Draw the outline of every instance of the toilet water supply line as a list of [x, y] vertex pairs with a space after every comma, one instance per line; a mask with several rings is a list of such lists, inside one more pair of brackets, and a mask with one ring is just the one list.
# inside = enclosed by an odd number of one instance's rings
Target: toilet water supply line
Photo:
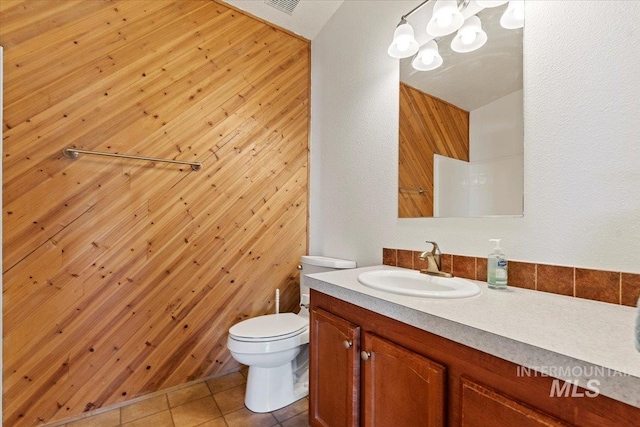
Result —
[[275, 294], [275, 313], [278, 314], [279, 314], [280, 297], [280, 293], [279, 289], [276, 289]]

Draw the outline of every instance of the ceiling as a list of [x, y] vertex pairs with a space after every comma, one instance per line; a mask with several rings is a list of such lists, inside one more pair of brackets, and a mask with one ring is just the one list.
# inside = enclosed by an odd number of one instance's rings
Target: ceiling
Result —
[[293, 11], [292, 15], [283, 12], [268, 4], [263, 0], [223, 0], [227, 3], [273, 24], [288, 30], [305, 38], [311, 40], [316, 36], [331, 17], [342, 4], [344, 0], [301, 0]]

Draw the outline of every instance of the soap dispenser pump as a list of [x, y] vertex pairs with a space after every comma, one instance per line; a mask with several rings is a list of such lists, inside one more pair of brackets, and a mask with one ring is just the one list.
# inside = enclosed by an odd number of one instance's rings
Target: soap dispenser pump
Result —
[[487, 266], [487, 279], [489, 288], [498, 289], [506, 289], [508, 281], [508, 266], [506, 257], [500, 246], [501, 239], [490, 239], [491, 242], [495, 242], [495, 247], [492, 253], [488, 255]]

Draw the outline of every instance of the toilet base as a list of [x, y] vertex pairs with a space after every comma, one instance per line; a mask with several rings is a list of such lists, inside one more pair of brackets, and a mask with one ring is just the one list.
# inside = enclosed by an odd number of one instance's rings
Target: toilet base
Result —
[[296, 401], [308, 395], [308, 376], [301, 376], [297, 382], [294, 381], [294, 375], [291, 362], [276, 368], [263, 368], [254, 366], [250, 366], [248, 374], [245, 396], [245, 406], [253, 412], [260, 413], [271, 412], [287, 406]]

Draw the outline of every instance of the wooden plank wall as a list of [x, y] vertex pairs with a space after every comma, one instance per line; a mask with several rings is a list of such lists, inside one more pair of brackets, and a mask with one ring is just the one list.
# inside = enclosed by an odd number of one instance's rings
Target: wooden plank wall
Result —
[[399, 187], [425, 190], [421, 195], [418, 191], [398, 190], [398, 214], [400, 218], [415, 217], [433, 217], [433, 155], [438, 154], [460, 160], [469, 161], [469, 112], [400, 82], [399, 162]]
[[[237, 367], [226, 349], [227, 330], [235, 321], [272, 311], [274, 289], [281, 288], [283, 310], [293, 310], [298, 301], [298, 260], [307, 251], [307, 211], [310, 43], [216, 2], [201, 0], [159, 0], [1, 1], [0, 43], [5, 47], [4, 174], [3, 226], [4, 336], [4, 426], [29, 426], [58, 420]], [[86, 156], [74, 161], [60, 155], [65, 146], [96, 150], [203, 162], [200, 173], [175, 165]]]

